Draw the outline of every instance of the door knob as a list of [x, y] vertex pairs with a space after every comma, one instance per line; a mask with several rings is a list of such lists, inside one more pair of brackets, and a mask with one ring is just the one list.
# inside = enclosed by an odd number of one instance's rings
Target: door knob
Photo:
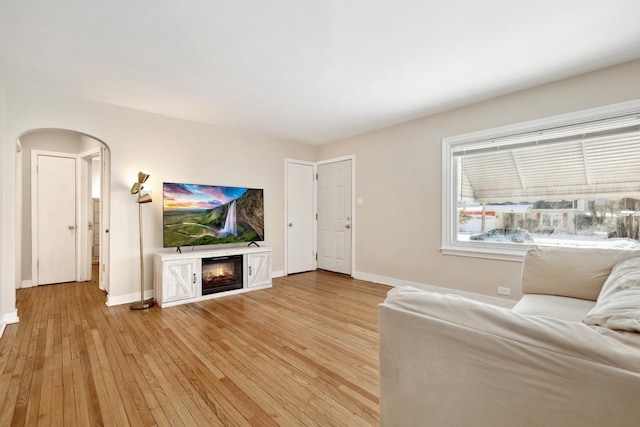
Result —
[[69, 226], [68, 227], [69, 230], [74, 230], [75, 228], [75, 226], [73, 225], [71, 225]]
[[346, 224], [345, 227], [346, 229], [350, 229], [350, 224]]
[[293, 226], [293, 223], [288, 223], [288, 226], [291, 227]]

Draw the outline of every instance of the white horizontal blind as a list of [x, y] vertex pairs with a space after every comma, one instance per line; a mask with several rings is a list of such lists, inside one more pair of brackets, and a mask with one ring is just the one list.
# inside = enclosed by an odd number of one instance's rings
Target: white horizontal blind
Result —
[[640, 131], [640, 111], [615, 117], [559, 126], [544, 128], [529, 132], [498, 136], [494, 138], [468, 141], [452, 146], [452, 153], [454, 157], [525, 148], [536, 147], [545, 145], [566, 143], [578, 140], [619, 135]]
[[464, 188], [464, 199], [478, 202], [533, 201], [548, 198], [589, 198], [624, 194], [628, 196], [640, 194], [640, 118], [634, 114], [622, 117], [561, 127], [505, 137], [468, 143], [453, 147], [452, 157], [457, 160]]

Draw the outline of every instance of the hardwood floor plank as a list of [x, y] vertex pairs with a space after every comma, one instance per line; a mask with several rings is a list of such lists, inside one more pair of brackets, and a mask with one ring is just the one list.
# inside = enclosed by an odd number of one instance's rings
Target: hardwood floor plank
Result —
[[[85, 340], [87, 344], [87, 351], [89, 358], [95, 385], [96, 399], [100, 406], [104, 419], [106, 425], [127, 425], [127, 416], [124, 406], [132, 402], [128, 399], [121, 399], [114, 372], [118, 370], [117, 367], [113, 372], [103, 350], [101, 340], [95, 330], [85, 331]], [[141, 425], [137, 416], [128, 422], [134, 425]]]
[[342, 275], [319, 271], [275, 279], [273, 288], [164, 309], [157, 307], [142, 311], [131, 311], [128, 306], [105, 307], [105, 293], [99, 290], [96, 282], [53, 285], [17, 290], [17, 304], [21, 321], [15, 325], [8, 325], [0, 342], [0, 425], [19, 425], [192, 426], [374, 426], [379, 424], [377, 305], [384, 300], [389, 287], [351, 279]]
[[170, 405], [172, 410], [176, 415], [173, 419], [172, 424], [179, 425], [198, 425], [187, 408], [184, 403], [186, 399], [185, 393], [181, 390], [182, 388], [179, 383], [169, 370], [162, 364], [159, 366], [157, 362], [162, 362], [161, 359], [152, 357], [150, 354], [145, 354], [144, 357], [155, 378], [157, 379], [157, 383], [162, 391], [162, 395], [168, 396], [166, 400]]

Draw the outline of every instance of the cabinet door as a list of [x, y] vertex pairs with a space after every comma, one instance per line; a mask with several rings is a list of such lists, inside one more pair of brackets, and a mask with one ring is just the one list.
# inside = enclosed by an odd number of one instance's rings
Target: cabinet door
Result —
[[272, 284], [271, 283], [271, 259], [269, 251], [262, 253], [258, 253], [248, 254], [247, 258], [248, 270], [248, 274], [247, 287], [252, 287]]
[[168, 302], [197, 297], [198, 296], [197, 270], [198, 260], [194, 259], [188, 259], [190, 260], [169, 261], [163, 263], [163, 301]]

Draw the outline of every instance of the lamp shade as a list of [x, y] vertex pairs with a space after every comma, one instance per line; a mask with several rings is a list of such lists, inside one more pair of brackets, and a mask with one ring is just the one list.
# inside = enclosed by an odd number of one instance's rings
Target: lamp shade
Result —
[[149, 190], [145, 190], [142, 184], [146, 182], [150, 175], [140, 171], [138, 174], [138, 180], [132, 185], [131, 190], [131, 194], [138, 194], [137, 203], [147, 203], [152, 201], [151, 195]]
[[150, 190], [142, 189], [142, 187], [138, 193], [138, 196], [137, 203], [148, 203], [152, 201], [151, 194]]
[[139, 192], [141, 185], [139, 182], [135, 182], [132, 187], [131, 190], [131, 194], [137, 194]]
[[146, 182], [150, 175], [140, 171], [138, 174], [138, 183], [140, 183], [141, 184]]

